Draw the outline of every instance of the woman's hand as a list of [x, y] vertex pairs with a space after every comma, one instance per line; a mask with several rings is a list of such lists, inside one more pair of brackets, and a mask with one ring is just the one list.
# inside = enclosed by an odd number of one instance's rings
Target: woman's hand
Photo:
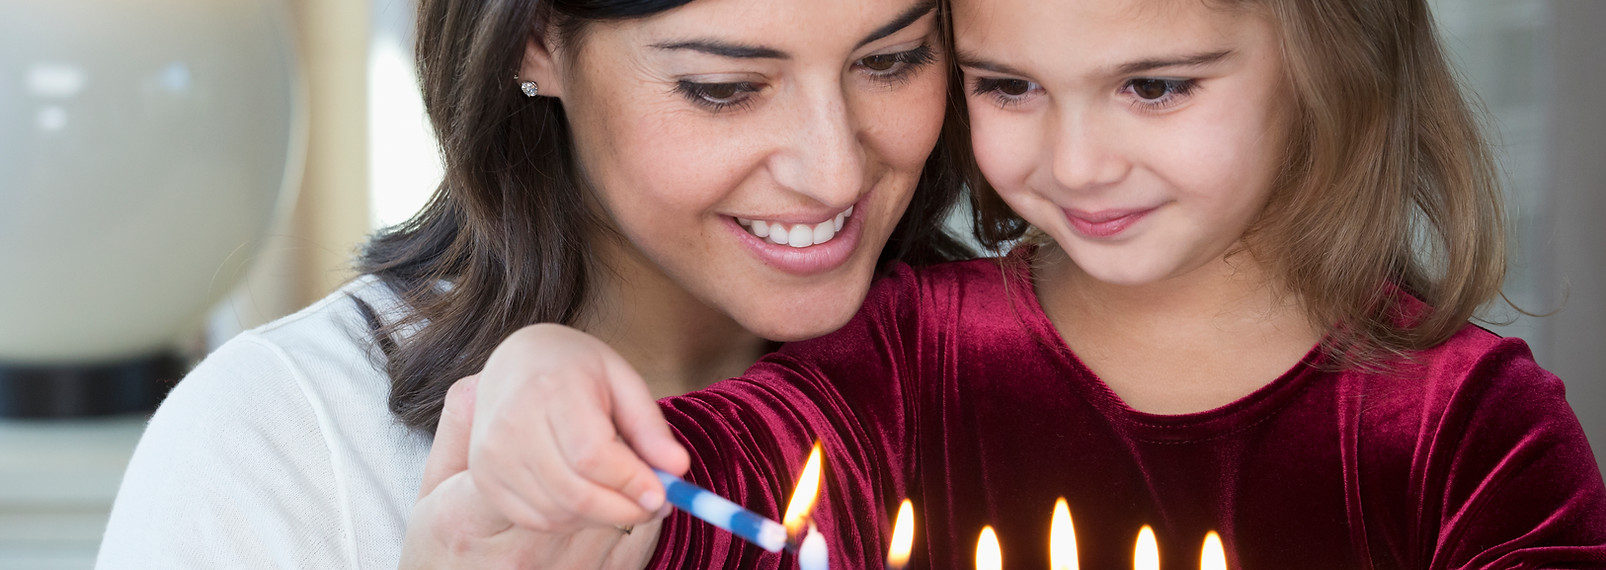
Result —
[[468, 462], [474, 485], [488, 503], [515, 525], [532, 530], [563, 533], [590, 527], [626, 527], [651, 521], [665, 509], [664, 489], [648, 464], [678, 475], [689, 469], [688, 455], [672, 434], [644, 381], [621, 356], [595, 337], [561, 325], [541, 324], [520, 329], [498, 346], [482, 371], [478, 385]]
[[468, 469], [471, 430], [479, 376], [472, 376], [458, 381], [449, 391], [425, 471], [418, 501], [410, 517], [401, 560], [401, 568], [643, 568], [655, 547], [659, 520], [638, 527], [628, 535], [614, 526], [581, 528], [567, 533], [538, 532], [515, 525], [478, 491]]

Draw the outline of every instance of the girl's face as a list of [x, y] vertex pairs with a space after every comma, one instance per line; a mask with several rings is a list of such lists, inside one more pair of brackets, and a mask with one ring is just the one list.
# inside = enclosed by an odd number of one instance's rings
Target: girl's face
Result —
[[1101, 282], [1128, 285], [1155, 284], [1217, 261], [1236, 244], [1267, 202], [1281, 160], [1294, 90], [1284, 76], [1277, 31], [1272, 21], [1251, 10], [1215, 8], [1197, 0], [955, 0], [956, 55], [964, 72], [976, 156], [984, 174], [1014, 211], [1056, 240], [1078, 267]]
[[588, 25], [570, 50], [531, 45], [521, 76], [540, 80], [541, 93], [560, 98], [573, 131], [578, 163], [625, 244], [608, 263], [628, 287], [677, 287], [702, 304], [727, 315], [747, 329], [776, 341], [819, 336], [843, 324], [862, 303], [879, 253], [904, 210], [940, 133], [945, 101], [944, 55], [939, 40], [935, 0], [699, 0], [651, 17]]

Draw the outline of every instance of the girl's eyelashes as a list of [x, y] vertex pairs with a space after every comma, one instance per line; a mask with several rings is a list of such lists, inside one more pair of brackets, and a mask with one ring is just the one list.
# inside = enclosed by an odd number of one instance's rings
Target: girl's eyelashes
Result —
[[977, 78], [972, 82], [971, 89], [972, 95], [980, 97], [984, 96], [989, 97], [1001, 107], [1008, 107], [1022, 103], [1034, 93], [1040, 91], [1041, 87], [1037, 84], [1028, 80], [1008, 78]]
[[873, 55], [861, 59], [854, 65], [864, 70], [874, 79], [888, 85], [900, 85], [921, 68], [935, 62], [937, 58], [935, 50], [930, 44], [923, 44], [916, 48], [901, 52]]
[[1128, 94], [1133, 100], [1134, 105], [1150, 111], [1159, 111], [1168, 109], [1184, 101], [1197, 86], [1197, 80], [1187, 79], [1135, 78], [1124, 83], [1122, 92]]
[[741, 108], [751, 103], [754, 94], [761, 90], [761, 86], [752, 82], [737, 82], [703, 83], [684, 80], [676, 82], [675, 91], [691, 102], [715, 112], [727, 110], [733, 107]]

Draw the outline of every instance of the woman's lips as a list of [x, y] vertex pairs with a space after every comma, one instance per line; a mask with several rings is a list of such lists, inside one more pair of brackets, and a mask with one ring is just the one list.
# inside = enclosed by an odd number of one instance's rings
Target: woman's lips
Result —
[[[757, 237], [754, 227], [759, 220], [728, 218], [730, 228], [745, 246], [767, 265], [794, 275], [809, 275], [832, 270], [844, 264], [855, 252], [863, 232], [862, 212], [864, 205], [862, 199], [840, 215], [820, 224], [807, 224], [808, 232], [792, 231], [803, 229], [804, 224], [777, 224], [788, 229], [786, 239], [778, 239], [774, 225], [770, 225], [767, 237]], [[835, 225], [837, 219], [843, 220], [840, 228]]]
[[1067, 208], [1063, 211], [1073, 229], [1086, 237], [1098, 239], [1105, 239], [1117, 236], [1155, 210], [1157, 208], [1125, 209], [1114, 209], [1091, 212]]

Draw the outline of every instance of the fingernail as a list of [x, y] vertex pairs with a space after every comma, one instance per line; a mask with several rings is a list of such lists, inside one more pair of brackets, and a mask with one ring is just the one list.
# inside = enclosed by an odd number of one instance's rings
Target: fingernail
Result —
[[655, 490], [649, 490], [641, 495], [638, 502], [642, 508], [648, 511], [657, 511], [664, 506], [664, 498], [662, 494]]

